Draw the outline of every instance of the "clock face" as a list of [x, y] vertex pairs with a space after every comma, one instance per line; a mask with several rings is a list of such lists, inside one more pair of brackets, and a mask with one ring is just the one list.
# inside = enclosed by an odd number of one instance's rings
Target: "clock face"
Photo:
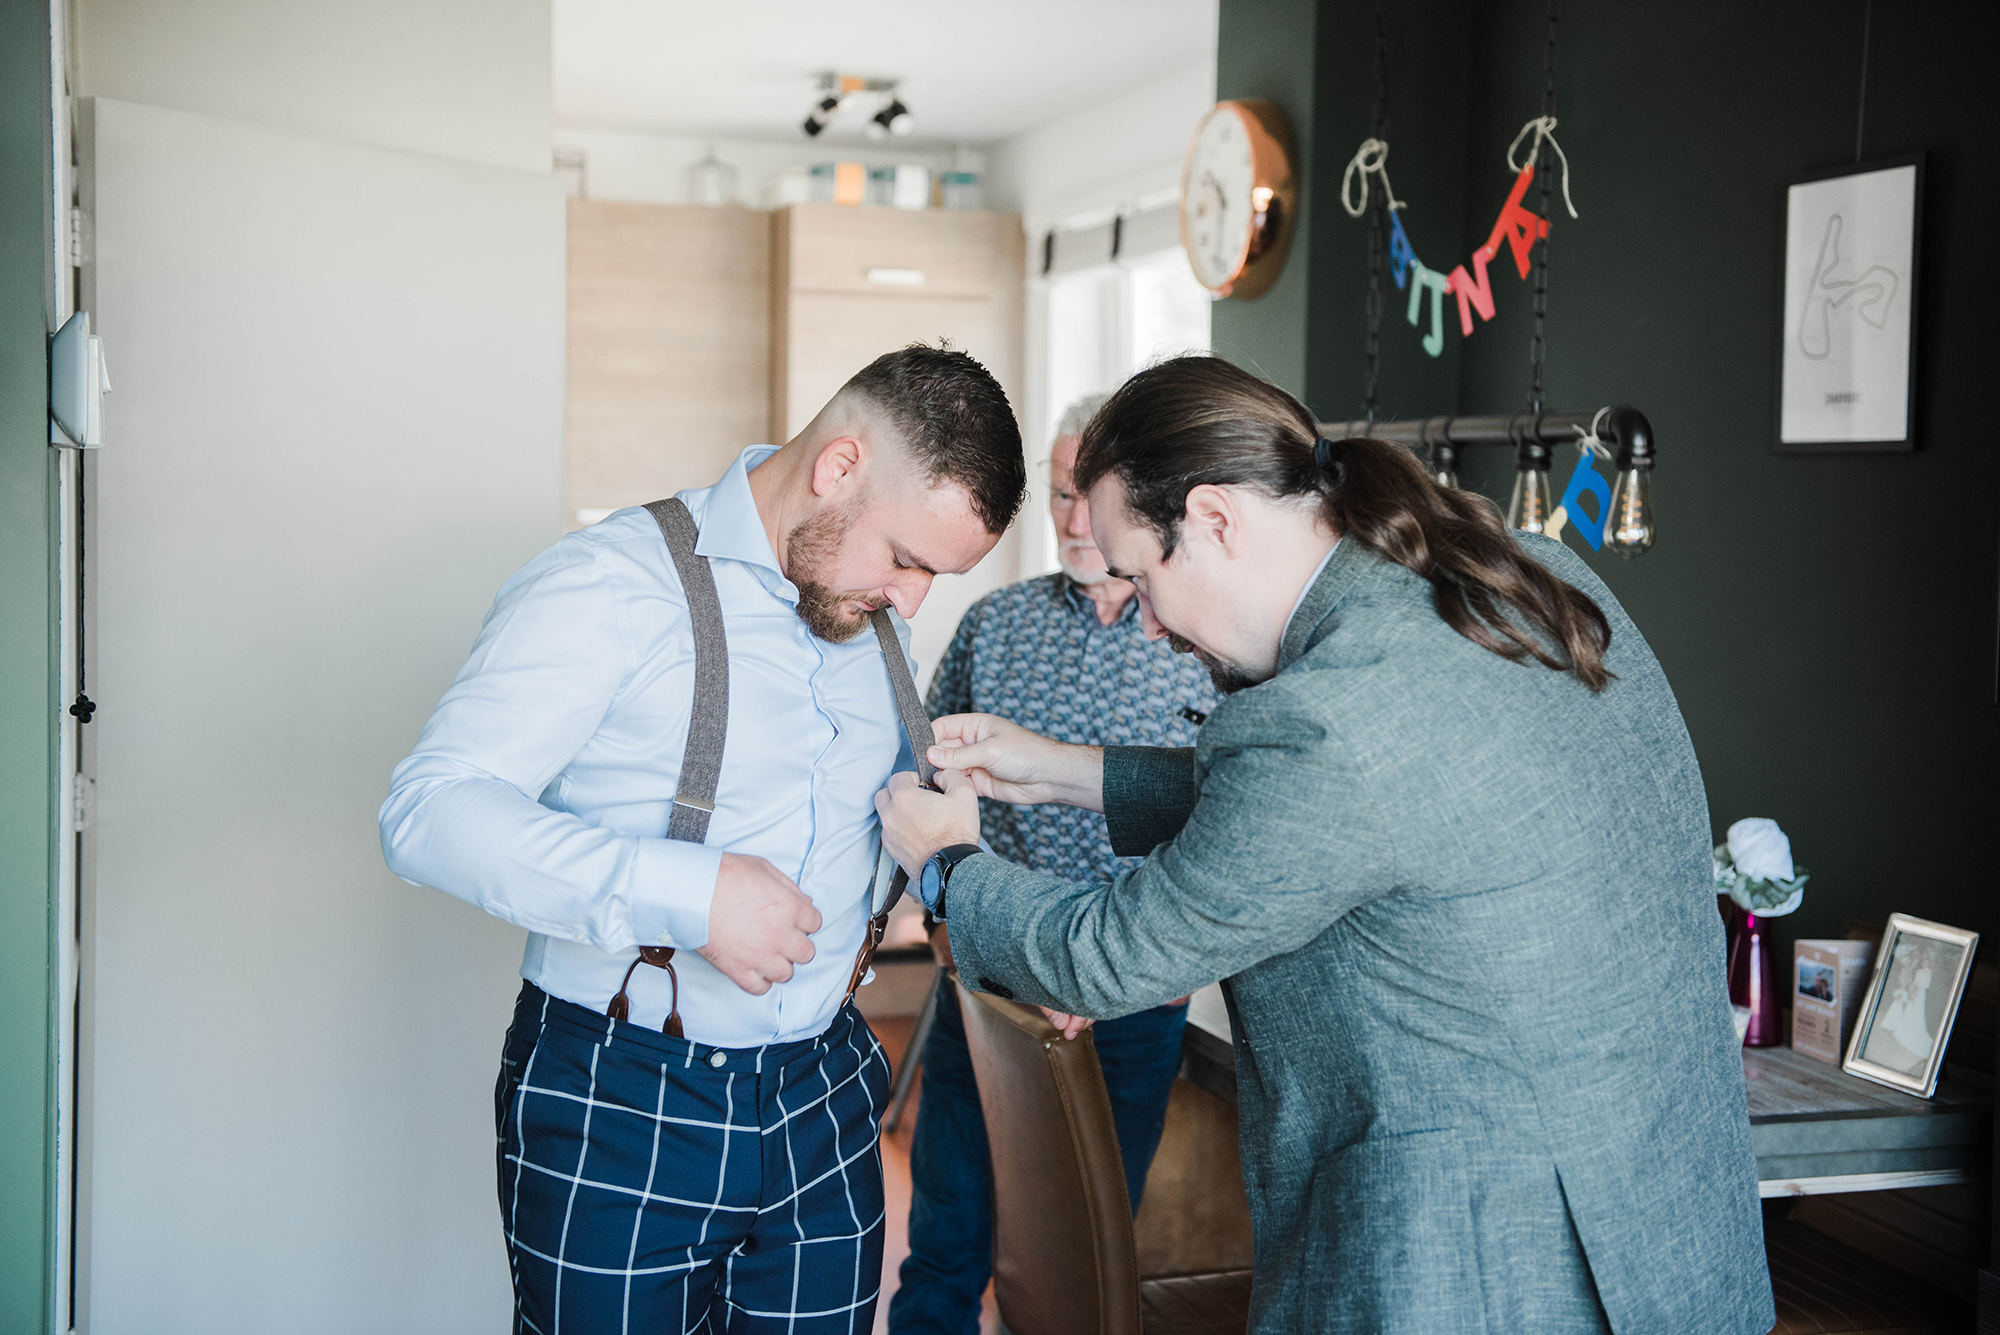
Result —
[[1198, 128], [1185, 167], [1181, 205], [1181, 219], [1185, 246], [1196, 279], [1212, 291], [1223, 292], [1242, 269], [1259, 225], [1251, 195], [1257, 184], [1251, 135], [1242, 111], [1226, 102], [1210, 110]]

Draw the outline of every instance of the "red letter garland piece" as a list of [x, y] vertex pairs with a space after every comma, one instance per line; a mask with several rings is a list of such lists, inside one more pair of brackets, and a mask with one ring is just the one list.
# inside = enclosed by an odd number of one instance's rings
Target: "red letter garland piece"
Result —
[[[1530, 253], [1534, 240], [1548, 236], [1549, 222], [1522, 207], [1522, 200], [1535, 171], [1535, 163], [1531, 160], [1519, 173], [1484, 248], [1489, 259], [1498, 253], [1500, 241], [1504, 236], [1512, 250], [1520, 277], [1526, 280], [1530, 271]], [[1491, 312], [1482, 306], [1482, 313], [1490, 320]], [[1465, 332], [1470, 333], [1469, 321]]]
[[1476, 308], [1483, 320], [1489, 321], [1494, 318], [1495, 308], [1488, 273], [1488, 263], [1494, 252], [1490, 243], [1473, 254], [1473, 264], [1478, 276], [1476, 283], [1468, 274], [1465, 265], [1456, 266], [1449, 275], [1447, 286], [1457, 297], [1463, 335], [1470, 337], [1473, 332], [1472, 309]]

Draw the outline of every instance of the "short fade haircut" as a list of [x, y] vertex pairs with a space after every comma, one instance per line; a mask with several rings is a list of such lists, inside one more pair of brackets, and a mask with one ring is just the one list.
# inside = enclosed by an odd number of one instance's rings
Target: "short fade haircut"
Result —
[[861, 394], [890, 420], [933, 485], [951, 483], [964, 488], [989, 534], [1002, 534], [1013, 522], [1026, 496], [1026, 470], [1020, 432], [1004, 390], [980, 362], [942, 341], [936, 346], [918, 343], [879, 357], [849, 380], [841, 392]]

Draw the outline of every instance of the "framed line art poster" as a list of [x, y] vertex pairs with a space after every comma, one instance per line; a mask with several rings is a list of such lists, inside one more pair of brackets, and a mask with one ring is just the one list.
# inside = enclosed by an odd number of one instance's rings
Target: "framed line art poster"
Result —
[[1856, 1019], [1842, 1066], [1843, 1071], [1925, 1098], [1933, 1096], [1962, 995], [1971, 971], [1979, 939], [1979, 934], [1902, 914], [1891, 914], [1876, 953], [1872, 978]]
[[1788, 183], [1785, 194], [1776, 450], [1780, 452], [1900, 451], [1914, 449], [1913, 375], [1923, 157], [1918, 155], [1818, 171]]

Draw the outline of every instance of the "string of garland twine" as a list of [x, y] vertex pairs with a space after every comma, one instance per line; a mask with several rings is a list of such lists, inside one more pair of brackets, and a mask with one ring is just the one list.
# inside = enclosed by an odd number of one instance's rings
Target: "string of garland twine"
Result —
[[1554, 135], [1558, 120], [1553, 114], [1534, 118], [1525, 123], [1510, 145], [1506, 155], [1506, 164], [1510, 172], [1518, 174], [1526, 164], [1516, 164], [1515, 155], [1523, 140], [1532, 130], [1536, 137], [1530, 148], [1529, 162], [1536, 161], [1544, 142], [1553, 148], [1561, 165], [1562, 193], [1568, 213], [1573, 219], [1580, 218], [1570, 198], [1569, 179], [1569, 166], [1562, 148]]
[[[1341, 202], [1348, 215], [1358, 218], [1363, 216], [1368, 206], [1369, 194], [1368, 176], [1372, 174], [1380, 177], [1389, 210], [1399, 210], [1406, 207], [1405, 202], [1396, 199], [1385, 168], [1390, 146], [1386, 141], [1372, 137], [1364, 140], [1344, 171], [1341, 189]], [[1359, 176], [1359, 199], [1353, 198], [1353, 185]]]

